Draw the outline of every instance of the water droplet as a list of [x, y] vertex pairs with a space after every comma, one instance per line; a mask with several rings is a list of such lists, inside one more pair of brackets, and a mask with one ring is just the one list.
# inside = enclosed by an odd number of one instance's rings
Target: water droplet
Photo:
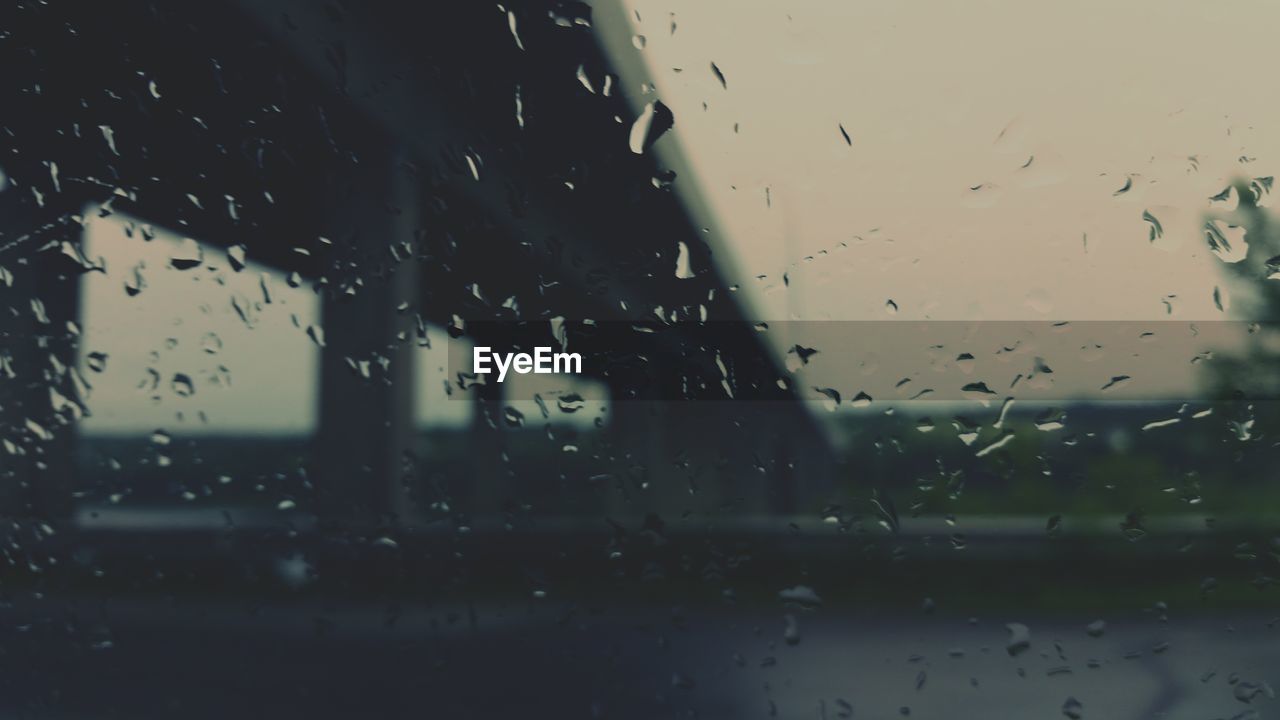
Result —
[[43, 301], [38, 298], [32, 298], [29, 302], [32, 314], [37, 323], [44, 325], [52, 324], [44, 305]]
[[1163, 237], [1164, 231], [1160, 221], [1148, 211], [1144, 210], [1141, 218], [1149, 224], [1149, 242], [1154, 243]]
[[307, 325], [306, 334], [318, 347], [325, 347], [324, 331], [323, 328], [315, 325]]
[[1038, 414], [1034, 422], [1035, 427], [1039, 430], [1046, 432], [1054, 431], [1064, 428], [1066, 416], [1065, 412], [1057, 408], [1049, 408]]
[[557, 407], [563, 412], [567, 414], [575, 413], [585, 407], [585, 402], [583, 398], [576, 393], [568, 393], [557, 397]]
[[717, 66], [715, 62], [711, 62], [710, 67], [713, 74], [724, 89], [727, 89], [727, 81], [721, 69]]
[[798, 585], [793, 587], [784, 589], [779, 592], [779, 598], [785, 603], [793, 604], [803, 609], [814, 609], [822, 605], [822, 599], [812, 587], [804, 585]]
[[171, 380], [171, 388], [178, 396], [185, 397], [189, 397], [195, 393], [195, 388], [192, 379], [187, 375], [183, 373], [176, 373]]
[[675, 269], [675, 277], [678, 279], [690, 279], [695, 276], [690, 267], [689, 249], [686, 243], [682, 241], [678, 241], [678, 251]]
[[1232, 693], [1234, 698], [1238, 701], [1248, 704], [1252, 703], [1255, 698], [1262, 695], [1270, 699], [1275, 697], [1275, 691], [1265, 682], [1258, 683], [1246, 681], [1240, 681], [1235, 683]]
[[1210, 197], [1209, 200], [1211, 207], [1229, 212], [1235, 210], [1238, 204], [1238, 196], [1234, 186], [1229, 185], [1216, 195]]
[[516, 16], [513, 11], [507, 10], [508, 26], [517, 48], [522, 51], [525, 49], [522, 43], [518, 30], [518, 25]]
[[1056, 514], [1049, 517], [1046, 523], [1046, 534], [1052, 537], [1056, 537], [1060, 535], [1062, 531], [1062, 515]]
[[235, 272], [240, 272], [246, 265], [246, 256], [247, 250], [243, 243], [229, 247], [227, 250], [227, 256], [229, 264]]
[[1131, 377], [1126, 375], [1117, 375], [1119, 376], [1114, 376], [1105, 384], [1099, 389], [1102, 391], [1108, 391], [1118, 389], [1125, 386], [1131, 381]]
[[669, 109], [659, 101], [648, 102], [632, 125], [629, 136], [629, 147], [634, 154], [643, 154], [663, 134], [673, 126], [673, 117]]
[[801, 639], [801, 633], [798, 621], [793, 614], [787, 614], [784, 616], [785, 626], [783, 635], [785, 643], [793, 646], [800, 643]]
[[117, 149], [115, 142], [114, 130], [109, 125], [100, 125], [99, 128], [102, 135], [107, 144], [110, 151], [115, 155], [119, 156], [120, 154]]
[[1254, 197], [1254, 204], [1260, 207], [1268, 207], [1270, 204], [1270, 194], [1273, 186], [1274, 178], [1270, 176], [1254, 178], [1250, 184], [1250, 189]]
[[1030, 648], [1030, 630], [1028, 626], [1020, 623], [1010, 623], [1005, 626], [1009, 633], [1009, 635], [1006, 645], [1006, 651], [1011, 656], [1016, 656], [1024, 652]]
[[666, 170], [664, 171], [659, 171], [651, 180], [654, 187], [661, 190], [669, 190], [675, 182], [677, 175], [674, 170]]
[[1212, 220], [1205, 224], [1204, 229], [1206, 240], [1212, 253], [1225, 263], [1236, 263], [1244, 260], [1247, 255], [1248, 247], [1245, 237], [1246, 229], [1240, 226], [1231, 225], [1219, 220]]
[[996, 395], [984, 382], [980, 381], [966, 384], [961, 388], [961, 392], [980, 398]]
[[981, 430], [981, 426], [976, 422], [966, 417], [960, 416], [956, 416], [953, 420], [953, 426], [956, 429], [958, 438], [967, 446], [971, 445], [977, 440]]
[[203, 253], [199, 244], [191, 238], [184, 238], [179, 248], [170, 257], [170, 267], [179, 270], [187, 270], [199, 266], [203, 260]]
[[1250, 417], [1240, 420], [1233, 420], [1229, 421], [1229, 426], [1238, 441], [1246, 442], [1252, 439], [1252, 432], [1255, 422], [1255, 418]]
[[1181, 418], [1175, 417], [1170, 418], [1159, 420], [1149, 422], [1141, 426], [1140, 430], [1144, 432], [1171, 426], [1178, 424]]
[[804, 347], [798, 344], [793, 346], [787, 351], [786, 366], [789, 372], [795, 372], [809, 363], [809, 358], [818, 353], [816, 349]]
[[575, 75], [581, 85], [589, 92], [593, 94], [596, 92], [589, 78], [586, 73], [585, 67], [580, 63], [577, 69]]
[[480, 180], [480, 169], [483, 165], [483, 162], [479, 155], [473, 151], [469, 151], [464, 154], [464, 159], [473, 178], [476, 182]]
[[27, 430], [38, 439], [42, 441], [49, 441], [54, 438], [54, 434], [48, 429], [31, 418], [26, 418], [24, 423]]
[[1140, 539], [1145, 536], [1147, 532], [1143, 524], [1144, 519], [1140, 510], [1132, 510], [1126, 514], [1125, 518], [1121, 521], [1119, 525], [1122, 535], [1127, 539], [1131, 541], [1135, 541]]
[[558, 27], [569, 28], [577, 27], [592, 28], [591, 15], [591, 7], [583, 3], [562, 3], [548, 12], [553, 21]]
[[830, 412], [834, 412], [840, 404], [841, 400], [839, 392], [831, 388], [823, 388], [815, 387], [813, 390], [823, 396], [823, 406]]
[[1005, 430], [1001, 437], [979, 450], [975, 455], [977, 457], [983, 457], [1000, 449], [1011, 443], [1015, 436], [1013, 432], [1009, 430]]
[[127, 295], [131, 297], [137, 296], [146, 286], [146, 281], [142, 274], [144, 264], [140, 262], [128, 272], [123, 285]]

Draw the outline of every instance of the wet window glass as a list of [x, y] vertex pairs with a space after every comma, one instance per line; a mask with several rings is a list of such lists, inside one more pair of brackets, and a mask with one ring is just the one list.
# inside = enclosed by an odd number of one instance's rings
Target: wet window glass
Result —
[[1280, 493], [1273, 478], [1280, 430], [1280, 233], [1274, 185], [1280, 149], [1265, 54], [1280, 10], [1265, 2], [1011, 2], [516, 0], [509, 2], [15, 2], [0, 11], [0, 717], [70, 718], [252, 717], [881, 718], [1264, 718], [1275, 709]]

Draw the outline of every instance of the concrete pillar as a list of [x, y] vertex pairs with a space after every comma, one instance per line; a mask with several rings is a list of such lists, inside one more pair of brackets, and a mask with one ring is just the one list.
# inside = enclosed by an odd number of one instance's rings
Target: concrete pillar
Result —
[[467, 443], [470, 460], [465, 466], [467, 471], [449, 479], [457, 510], [473, 514], [493, 513], [498, 511], [502, 501], [515, 494], [509, 481], [510, 469], [502, 457], [506, 449], [504, 417], [504, 395], [502, 385], [494, 382], [491, 375], [489, 381], [471, 388], [477, 407], [473, 415]]
[[414, 309], [420, 304], [420, 270], [410, 251], [420, 224], [422, 199], [416, 179], [397, 151], [363, 158], [362, 168], [353, 175], [351, 188], [336, 188], [336, 196], [347, 198], [344, 206], [335, 210], [333, 263], [327, 263], [322, 305], [324, 336], [320, 377], [320, 418], [317, 440], [319, 506], [322, 526], [368, 529], [411, 522], [408, 487], [415, 469], [405, 458], [414, 450]]
[[42, 207], [20, 188], [12, 187], [0, 195], [0, 505], [0, 515], [44, 521], [56, 527], [71, 516], [75, 483], [77, 422], [83, 410], [82, 384], [76, 378], [80, 277], [87, 267], [75, 260], [81, 238], [80, 207], [62, 196]]
[[684, 492], [670, 452], [670, 401], [665, 399], [655, 390], [648, 390], [637, 398], [628, 388], [611, 388], [607, 432], [613, 452], [613, 469], [615, 484], [606, 511], [617, 519], [642, 517], [649, 512], [664, 512], [669, 506], [669, 498]]

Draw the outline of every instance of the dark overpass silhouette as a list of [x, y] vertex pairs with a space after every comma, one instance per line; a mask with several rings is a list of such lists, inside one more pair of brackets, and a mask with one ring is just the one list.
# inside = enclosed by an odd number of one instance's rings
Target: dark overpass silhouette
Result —
[[[651, 156], [628, 148], [634, 109], [619, 86], [603, 92], [611, 68], [591, 32], [591, 8], [583, 3], [533, 2], [506, 6], [514, 20], [490, 3], [245, 2], [15, 3], [0, 12], [7, 37], [0, 47], [5, 72], [0, 78], [0, 165], [6, 176], [0, 263], [8, 272], [0, 324], [7, 375], [0, 382], [0, 431], [9, 446], [0, 468], [13, 492], [11, 515], [65, 518], [75, 503], [75, 419], [49, 405], [50, 386], [73, 398], [79, 276], [101, 270], [80, 251], [82, 213], [120, 213], [214, 246], [245, 245], [249, 259], [301, 276], [321, 297], [325, 344], [322, 350], [318, 430], [312, 447], [316, 510], [324, 522], [361, 525], [410, 520], [415, 502], [403, 458], [414, 436], [412, 356], [424, 324], [451, 327], [481, 344], [502, 344], [504, 322], [546, 323], [552, 317], [610, 323], [654, 320], [658, 306], [671, 328], [655, 336], [644, 358], [650, 370], [642, 386], [599, 365], [585, 369], [610, 388], [610, 464], [643, 469], [654, 491], [626, 500], [624, 514], [673, 510], [687, 489], [672, 467], [717, 466], [723, 500], [757, 512], [792, 512], [809, 490], [824, 488], [832, 462], [821, 432], [779, 378], [785, 375], [739, 308], [707, 241]], [[474, 459], [464, 484], [502, 483], [501, 388], [493, 383], [470, 390], [482, 407], [466, 444]], [[675, 277], [679, 244], [688, 247], [693, 278]], [[374, 360], [372, 378], [351, 371], [352, 360]], [[672, 120], [660, 110], [650, 130], [650, 143]], [[720, 323], [716, 333], [704, 334], [702, 315]], [[589, 91], [577, 78], [579, 68], [597, 82]], [[724, 397], [727, 376], [738, 399]]]

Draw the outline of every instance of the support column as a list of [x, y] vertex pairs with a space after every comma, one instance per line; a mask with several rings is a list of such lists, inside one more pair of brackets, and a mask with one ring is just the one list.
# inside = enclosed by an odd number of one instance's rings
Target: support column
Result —
[[468, 451], [472, 459], [467, 465], [469, 472], [451, 479], [451, 492], [456, 502], [455, 509], [471, 514], [497, 514], [503, 500], [510, 498], [513, 489], [509, 484], [510, 470], [502, 458], [505, 451], [504, 398], [502, 386], [492, 380], [492, 375], [487, 383], [472, 388], [476, 405], [467, 439]]
[[608, 511], [614, 517], [643, 517], [644, 513], [664, 510], [663, 498], [673, 492], [674, 476], [668, 445], [669, 401], [661, 400], [656, 393], [637, 398], [611, 387], [611, 398], [608, 408], [609, 425], [607, 431], [613, 451], [617, 486], [610, 496]]
[[76, 379], [80, 277], [87, 268], [75, 259], [79, 255], [82, 227], [77, 214], [80, 209], [68, 198], [59, 198], [58, 206], [40, 207], [22, 188], [12, 187], [0, 196], [0, 515], [46, 522], [56, 527], [68, 520], [73, 510], [76, 462], [76, 422], [83, 413], [83, 384]]
[[414, 470], [405, 457], [414, 450], [414, 327], [412, 309], [420, 303], [419, 270], [411, 254], [421, 215], [417, 182], [397, 151], [364, 160], [365, 168], [346, 195], [347, 202], [334, 221], [335, 262], [329, 266], [322, 307], [324, 334], [320, 378], [320, 417], [316, 451], [321, 524], [330, 527], [369, 529], [405, 523], [413, 518], [407, 485]]

